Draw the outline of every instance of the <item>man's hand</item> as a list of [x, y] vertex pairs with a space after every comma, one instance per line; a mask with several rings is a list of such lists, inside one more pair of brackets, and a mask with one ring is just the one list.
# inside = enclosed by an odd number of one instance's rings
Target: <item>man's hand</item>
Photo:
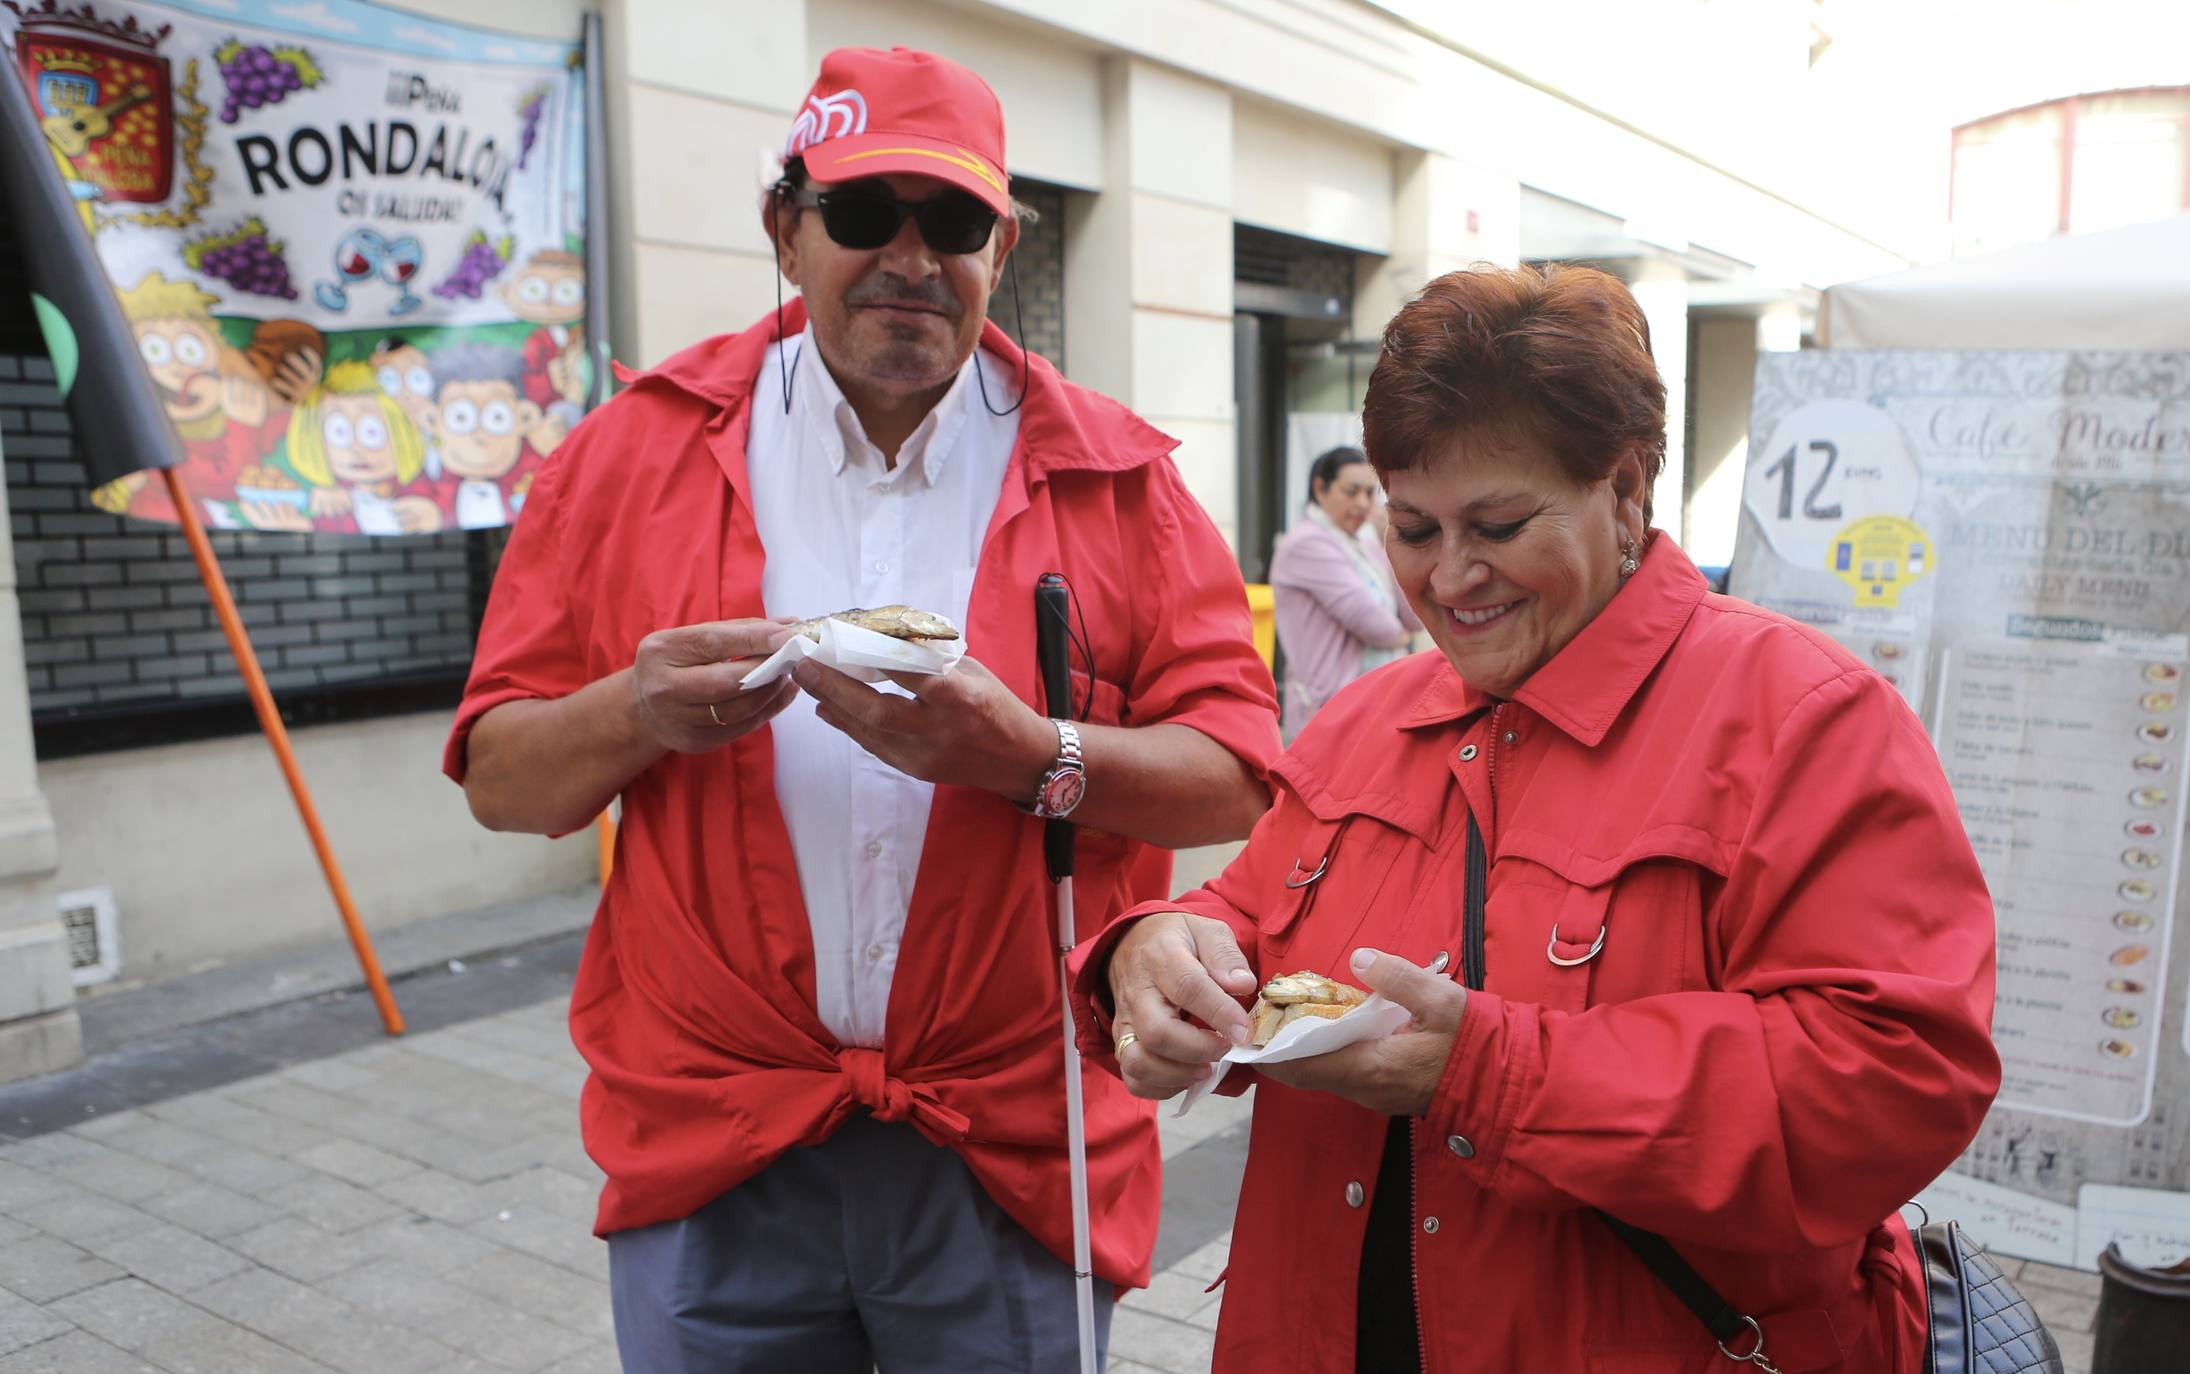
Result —
[[1209, 1065], [1249, 1037], [1250, 1021], [1237, 999], [1253, 993], [1258, 984], [1229, 927], [1215, 919], [1182, 912], [1159, 912], [1139, 919], [1114, 948], [1107, 972], [1114, 1002], [1113, 1029], [1121, 1049], [1117, 1055], [1123, 1080], [1135, 1096], [1166, 1099], [1210, 1075]]
[[664, 749], [687, 754], [707, 753], [751, 732], [781, 711], [796, 696], [796, 687], [788, 678], [749, 693], [741, 690], [742, 679], [757, 663], [732, 661], [765, 657], [783, 644], [792, 633], [786, 625], [767, 620], [745, 619], [700, 624], [655, 632], [640, 642], [634, 663], [632, 689], [636, 720], [643, 734]]
[[967, 656], [943, 675], [891, 674], [893, 680], [914, 694], [910, 699], [874, 689], [838, 671], [807, 659], [793, 671], [797, 684], [817, 700], [817, 718], [847, 734], [865, 750], [902, 773], [929, 783], [985, 788], [1018, 803], [1030, 803], [1043, 776], [1059, 756], [1056, 727], [1024, 703], [979, 662]]
[[1467, 989], [1447, 976], [1432, 973], [1397, 956], [1361, 948], [1353, 953], [1352, 968], [1370, 989], [1415, 1014], [1410, 1026], [1392, 1036], [1364, 1041], [1327, 1054], [1257, 1066], [1261, 1075], [1298, 1089], [1328, 1092], [1384, 1115], [1426, 1115], [1450, 1055], [1467, 1001]]

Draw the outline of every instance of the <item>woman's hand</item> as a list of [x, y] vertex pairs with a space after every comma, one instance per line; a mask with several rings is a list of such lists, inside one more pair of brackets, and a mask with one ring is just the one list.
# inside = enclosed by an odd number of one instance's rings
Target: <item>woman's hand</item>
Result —
[[1383, 1115], [1426, 1115], [1450, 1054], [1467, 1000], [1467, 990], [1447, 976], [1432, 973], [1397, 956], [1361, 948], [1353, 954], [1352, 969], [1371, 990], [1414, 1013], [1412, 1025], [1391, 1036], [1360, 1042], [1328, 1054], [1257, 1066], [1260, 1074], [1293, 1088], [1332, 1093]]
[[[1134, 1095], [1161, 1100], [1210, 1075], [1210, 1064], [1249, 1037], [1249, 1020], [1237, 999], [1252, 993], [1258, 984], [1229, 927], [1215, 919], [1182, 912], [1158, 912], [1138, 920], [1112, 952], [1107, 974], [1115, 1005], [1113, 1024], [1122, 1079]], [[1198, 1026], [1184, 1019], [1190, 1015], [1203, 1023]]]

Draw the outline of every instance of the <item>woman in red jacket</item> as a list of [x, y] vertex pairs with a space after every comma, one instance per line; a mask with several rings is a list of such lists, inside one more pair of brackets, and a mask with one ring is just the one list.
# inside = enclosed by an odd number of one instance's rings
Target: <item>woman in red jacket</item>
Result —
[[[1076, 956], [1085, 1048], [1147, 1098], [1175, 1095], [1247, 1033], [1241, 1004], [1270, 975], [1312, 968], [1381, 992], [1416, 1013], [1401, 1034], [1226, 1080], [1260, 1080], [1217, 1345], [1216, 1370], [1580, 1371], [1682, 1374], [1732, 1368], [1702, 1324], [1611, 1230], [1607, 1217], [1656, 1233], [1759, 1329], [1770, 1366], [1790, 1374], [1915, 1374], [1924, 1345], [1921, 1269], [1895, 1208], [1947, 1166], [1975, 1133], [1999, 1082], [1989, 1026], [1994, 970], [1992, 907], [1925, 732], [1889, 685], [1817, 632], [1709, 590], [1678, 547], [1648, 526], [1664, 445], [1664, 394], [1639, 308], [1619, 281], [1587, 268], [1460, 272], [1437, 280], [1393, 319], [1367, 393], [1364, 445], [1390, 495], [1389, 551], [1400, 584], [1440, 648], [1377, 670], [1337, 696], [1272, 771], [1278, 798], [1237, 863], [1202, 891], [1125, 915]], [[1479, 925], [1464, 916], [1472, 884], [1488, 884]]]

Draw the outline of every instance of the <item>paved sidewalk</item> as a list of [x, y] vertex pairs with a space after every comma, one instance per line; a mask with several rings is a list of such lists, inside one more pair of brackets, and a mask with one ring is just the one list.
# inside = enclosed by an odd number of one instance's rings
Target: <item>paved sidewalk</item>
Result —
[[[463, 1021], [432, 1010], [493, 991], [456, 973], [402, 985], [416, 1024], [438, 1024], [398, 1040], [358, 1036], [359, 1006], [322, 1004], [319, 1021], [350, 1019], [352, 1047], [260, 1072], [269, 1052], [242, 1029], [205, 1028], [201, 1038], [226, 1041], [221, 1064], [250, 1071], [212, 1087], [165, 1096], [159, 1061], [96, 1063], [58, 1083], [78, 1101], [75, 1124], [59, 1126], [60, 1095], [28, 1084], [0, 1090], [0, 1125], [25, 1138], [0, 1146], [0, 1374], [609, 1374], [617, 1369], [606, 1289], [606, 1248], [589, 1234], [598, 1174], [577, 1143], [574, 1112], [583, 1070], [564, 1032], [560, 978], [532, 969], [530, 1003]], [[1246, 1134], [1247, 1102], [1211, 1097], [1183, 1121], [1165, 1114], [1166, 1204], [1154, 1286], [1126, 1298], [1114, 1320], [1112, 1374], [1202, 1374], [1208, 1367], [1220, 1295], [1203, 1291], [1224, 1267]], [[2088, 1372], [2096, 1277], [2010, 1262], [2064, 1340], [2073, 1374]], [[265, 1013], [258, 1033], [294, 1042], [301, 1012]], [[105, 1110], [128, 1092], [144, 1105]]]

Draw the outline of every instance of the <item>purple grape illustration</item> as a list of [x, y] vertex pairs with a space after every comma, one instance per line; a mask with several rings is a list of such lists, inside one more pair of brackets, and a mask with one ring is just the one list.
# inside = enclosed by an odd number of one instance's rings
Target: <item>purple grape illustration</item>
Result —
[[300, 295], [291, 280], [284, 254], [286, 244], [268, 239], [264, 223], [254, 216], [226, 233], [207, 235], [185, 245], [183, 256], [186, 264], [193, 272], [227, 282], [237, 290], [249, 294], [294, 300]]
[[530, 152], [536, 143], [538, 127], [543, 116], [549, 91], [548, 86], [542, 85], [530, 89], [517, 110], [522, 122], [520, 148], [517, 163], [518, 170], [525, 170]]
[[325, 79], [323, 73], [306, 50], [292, 46], [270, 48], [260, 45], [245, 45], [233, 37], [214, 52], [227, 91], [219, 117], [223, 123], [235, 124], [244, 109], [255, 109], [280, 103], [291, 93], [316, 87]]
[[487, 283], [498, 277], [507, 266], [513, 251], [513, 239], [507, 235], [490, 241], [483, 231], [475, 230], [465, 242], [463, 256], [450, 274], [431, 288], [434, 295], [451, 300], [461, 297], [476, 300], [480, 298]]

